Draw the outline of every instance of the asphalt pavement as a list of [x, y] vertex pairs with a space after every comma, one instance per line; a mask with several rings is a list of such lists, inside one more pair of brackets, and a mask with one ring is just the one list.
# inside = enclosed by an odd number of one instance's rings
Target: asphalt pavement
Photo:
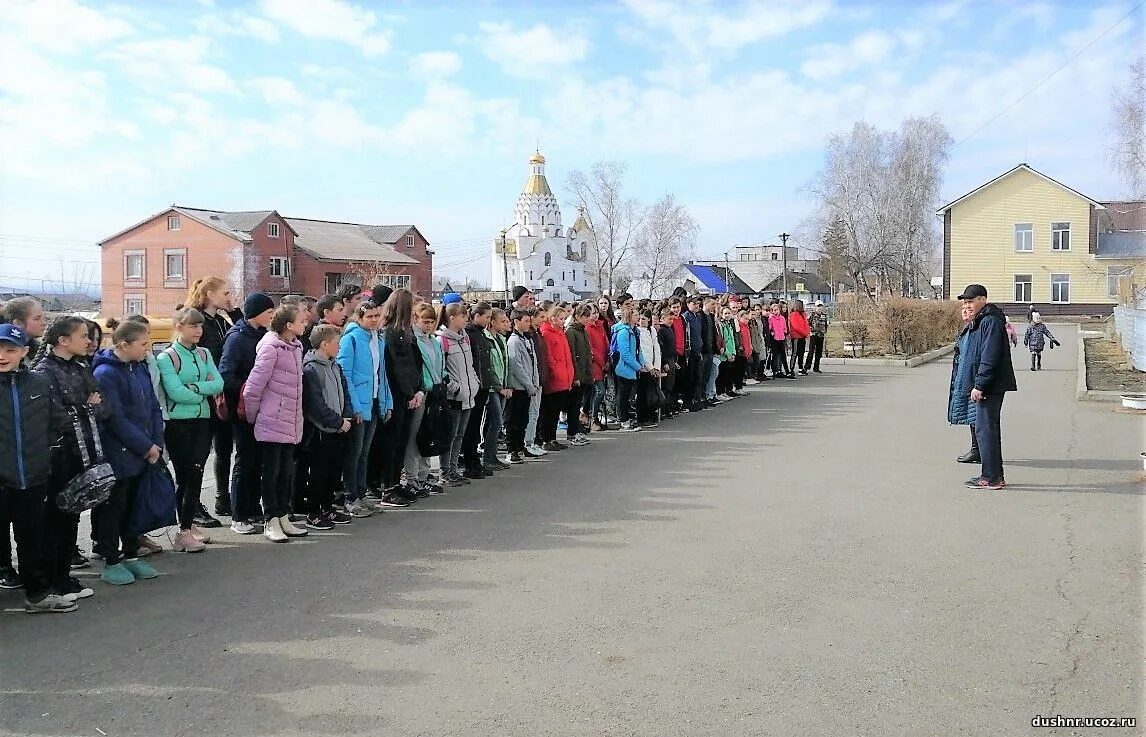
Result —
[[1129, 735], [1144, 729], [1032, 729], [1035, 715], [1143, 717], [1143, 419], [1074, 400], [1075, 365], [1072, 329], [1056, 327], [1064, 348], [1045, 356], [1043, 373], [1019, 372], [1020, 391], [1004, 405], [1006, 492], [969, 491], [961, 486], [974, 469], [953, 462], [967, 446], [967, 430], [945, 425], [948, 360], [913, 369], [833, 367], [829, 374], [757, 386], [731, 404], [633, 435], [595, 434], [590, 448], [569, 450], [404, 509], [281, 546], [220, 530], [207, 553], [153, 557], [163, 577], [119, 589], [100, 584], [76, 614], [24, 616], [16, 591], [0, 594], [0, 735], [299, 735]]

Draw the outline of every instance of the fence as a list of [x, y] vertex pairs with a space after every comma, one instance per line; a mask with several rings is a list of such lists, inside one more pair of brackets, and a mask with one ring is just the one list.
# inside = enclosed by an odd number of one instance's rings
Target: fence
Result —
[[1136, 369], [1140, 371], [1146, 371], [1146, 306], [1140, 302], [1140, 307], [1119, 306], [1114, 309], [1115, 329], [1120, 337], [1125, 350], [1130, 354], [1132, 362]]

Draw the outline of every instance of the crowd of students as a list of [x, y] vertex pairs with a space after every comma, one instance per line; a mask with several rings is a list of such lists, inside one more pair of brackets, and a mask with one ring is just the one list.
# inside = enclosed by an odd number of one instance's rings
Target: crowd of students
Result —
[[[108, 321], [108, 347], [99, 324], [78, 316], [57, 317], [47, 326], [42, 306], [32, 298], [13, 299], [0, 308], [0, 435], [15, 439], [0, 451], [0, 588], [24, 588], [26, 612], [70, 612], [95, 592], [72, 574], [91, 563], [77, 544], [79, 515], [62, 512], [58, 499], [70, 482], [104, 456], [114, 472], [114, 489], [92, 512], [92, 554], [103, 561], [100, 580], [120, 586], [159, 576], [144, 558], [164, 549], [135, 520], [151, 468], [174, 471], [175, 552], [202, 553], [223, 516], [237, 535], [261, 534], [276, 544], [411, 504], [549, 454], [588, 445], [594, 432], [636, 432], [683, 413], [704, 411], [741, 396], [746, 384], [818, 372], [828, 320], [822, 302], [806, 313], [802, 302], [750, 305], [732, 297], [675, 296], [659, 303], [623, 295], [575, 304], [538, 303], [528, 290], [517, 286], [507, 310], [447, 293], [437, 308], [406, 290], [352, 285], [320, 299], [250, 293], [237, 310], [224, 278], [198, 279], [173, 318], [174, 341], [157, 355], [152, 351], [148, 319], [139, 315]], [[217, 497], [213, 517], [201, 502], [204, 473], [213, 448]], [[18, 570], [11, 565], [13, 534]]]

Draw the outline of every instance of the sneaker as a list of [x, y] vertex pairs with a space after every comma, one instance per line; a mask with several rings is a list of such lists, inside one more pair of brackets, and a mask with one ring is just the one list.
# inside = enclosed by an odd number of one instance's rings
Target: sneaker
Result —
[[447, 474], [446, 475], [443, 480], [443, 486], [452, 488], [471, 484], [471, 480], [456, 472]]
[[93, 596], [95, 592], [92, 588], [85, 585], [74, 577], [69, 577], [65, 586], [65, 589], [63, 593], [65, 597], [72, 597], [71, 600], [75, 600], [87, 598]]
[[263, 536], [268, 540], [274, 543], [287, 543], [290, 539], [283, 530], [281, 524], [281, 518], [277, 517], [271, 517], [266, 522], [264, 526]]
[[447, 491], [439, 484], [431, 484], [423, 487], [428, 496], [437, 496], [446, 495]]
[[23, 587], [23, 583], [22, 579], [15, 569], [10, 566], [0, 567], [0, 589], [6, 589], [8, 590], [19, 589]]
[[525, 457], [524, 453], [520, 452], [514, 452], [509, 454], [507, 458], [507, 463], [512, 465], [525, 464]]
[[289, 518], [289, 516], [283, 516], [278, 518], [279, 526], [288, 537], [302, 537], [307, 536], [308, 532], [306, 528], [297, 526]]
[[409, 501], [406, 497], [397, 493], [386, 493], [379, 502], [379, 506], [393, 508], [401, 508], [410, 506], [413, 502]]
[[385, 493], [385, 489], [378, 487], [376, 488], [370, 488], [366, 491], [365, 496], [367, 498], [377, 500], [382, 498]]
[[341, 510], [337, 509], [327, 510], [325, 516], [336, 525], [346, 525], [351, 523], [353, 518], [352, 516]]
[[534, 443], [527, 448], [527, 454], [533, 455], [536, 457], [541, 457], [547, 455], [548, 451], [541, 446], [536, 443]]
[[193, 524], [205, 529], [218, 528], [222, 526], [221, 522], [210, 515], [206, 509], [200, 504], [198, 509], [194, 515], [193, 520]]
[[138, 559], [125, 559], [122, 564], [134, 577], [136, 580], [143, 579], [153, 579], [159, 577], [159, 573], [149, 564]]
[[83, 569], [89, 567], [90, 563], [89, 559], [84, 555], [80, 549], [77, 546], [70, 562], [70, 567], [72, 570]]
[[581, 447], [589, 445], [590, 443], [589, 439], [583, 434], [579, 434], [570, 439], [570, 445], [574, 447]]
[[806, 376], [810, 373], [806, 370], [801, 370], [799, 371], [800, 375]]
[[509, 463], [498, 458], [495, 462], [486, 465], [487, 468], [491, 468], [495, 471], [505, 470], [511, 467]]
[[485, 477], [493, 477], [495, 474], [497, 469], [493, 466], [489, 465], [484, 465], [480, 468]]
[[367, 518], [372, 516], [376, 512], [367, 505], [361, 500], [347, 502], [345, 508], [346, 513], [355, 518]]
[[813, 371], [813, 373], [820, 374], [824, 373], [818, 368], [814, 368]]
[[112, 565], [105, 566], [100, 575], [100, 579], [106, 583], [113, 585], [126, 585], [134, 583], [136, 579], [133, 573], [122, 562]]
[[307, 517], [305, 525], [308, 529], [319, 530], [333, 530], [335, 525], [331, 519], [324, 514], [314, 514]]
[[217, 498], [214, 508], [215, 516], [230, 517], [232, 516], [232, 510], [229, 498]]
[[206, 549], [206, 545], [194, 535], [191, 530], [181, 530], [175, 537], [173, 543], [173, 550], [177, 552], [197, 553], [202, 552]]
[[69, 601], [62, 595], [53, 593], [49, 593], [41, 599], [37, 601], [33, 601], [29, 599], [25, 599], [25, 612], [30, 614], [41, 613], [65, 613], [74, 611], [78, 609], [78, 604], [73, 600]]
[[625, 432], [637, 432], [642, 429], [639, 425], [630, 421], [628, 421], [621, 424], [620, 431]]
[[164, 550], [159, 543], [154, 540], [148, 535], [144, 534], [139, 537], [137, 542], [138, 546], [138, 555], [141, 557], [160, 553]]
[[748, 378], [745, 382], [746, 385], [754, 385], [759, 384], [757, 380], [753, 378]]
[[993, 482], [981, 477], [968, 479], [964, 485], [967, 488], [979, 490], [1003, 490], [1006, 486], [1005, 479]]
[[716, 399], [722, 402], [730, 401], [733, 397], [728, 394], [717, 394]]
[[643, 428], [648, 428], [650, 429], [659, 427], [659, 423], [655, 420], [650, 420], [639, 424]]
[[591, 430], [595, 432], [604, 432], [605, 428], [602, 424], [597, 421], [593, 421], [591, 426]]
[[461, 475], [468, 479], [477, 480], [485, 479], [486, 475], [483, 470], [467, 468]]
[[247, 521], [235, 520], [230, 526], [230, 530], [236, 534], [247, 535], [256, 534], [258, 530], [254, 525]]
[[210, 536], [202, 529], [192, 524], [191, 532], [196, 539], [205, 544], [207, 544], [211, 542]]

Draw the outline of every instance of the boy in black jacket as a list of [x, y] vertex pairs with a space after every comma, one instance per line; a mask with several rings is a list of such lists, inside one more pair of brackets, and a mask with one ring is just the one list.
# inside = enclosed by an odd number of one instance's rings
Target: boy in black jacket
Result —
[[62, 409], [51, 397], [51, 382], [44, 376], [31, 373], [22, 364], [28, 353], [29, 337], [21, 327], [4, 323], [0, 328], [0, 436], [10, 440], [0, 447], [0, 522], [11, 525], [16, 539], [18, 563], [26, 594], [25, 611], [29, 613], [55, 613], [76, 611], [78, 605], [51, 591], [43, 556], [42, 541], [44, 509], [51, 469], [51, 449], [58, 439], [64, 420]]
[[667, 401], [661, 409], [662, 418], [670, 418], [677, 414], [680, 406], [677, 402], [675, 388], [677, 365], [677, 359], [675, 335], [673, 329], [674, 314], [670, 308], [663, 308], [659, 316], [659, 326], [657, 330], [657, 338], [660, 345], [662, 360], [660, 370], [665, 373], [661, 380], [661, 388]]
[[341, 367], [335, 360], [339, 350], [340, 329], [333, 325], [319, 323], [311, 333], [312, 350], [305, 356], [303, 372], [303, 411], [306, 422], [299, 454], [300, 478], [306, 478], [303, 508], [295, 511], [307, 514], [306, 527], [317, 530], [330, 530], [337, 524], [348, 524], [352, 516], [334, 509], [333, 495], [342, 473], [345, 438], [354, 415], [349, 399], [348, 387]]

